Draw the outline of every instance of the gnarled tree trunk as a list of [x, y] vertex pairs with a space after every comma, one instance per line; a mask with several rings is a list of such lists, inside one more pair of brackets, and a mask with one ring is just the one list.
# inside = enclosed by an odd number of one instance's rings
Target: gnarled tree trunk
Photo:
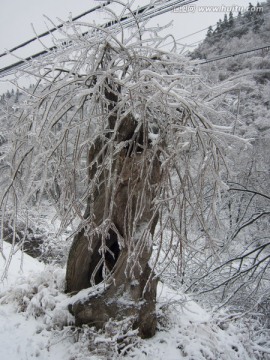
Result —
[[138, 125], [133, 116], [129, 114], [121, 120], [120, 125], [114, 129], [115, 136], [113, 140], [106, 138], [98, 138], [89, 153], [89, 181], [91, 192], [88, 201], [83, 228], [75, 237], [71, 248], [67, 265], [66, 282], [66, 292], [73, 293], [92, 286], [85, 299], [70, 303], [70, 311], [75, 315], [76, 325], [91, 324], [101, 329], [110, 318], [121, 320], [126, 317], [133, 317], [134, 328], [138, 328], [140, 336], [146, 338], [154, 335], [156, 324], [155, 306], [157, 281], [148, 263], [151, 256], [152, 244], [152, 236], [159, 216], [153, 209], [152, 201], [156, 195], [158, 185], [160, 181], [160, 165], [158, 154], [154, 152], [148, 139], [147, 129]]

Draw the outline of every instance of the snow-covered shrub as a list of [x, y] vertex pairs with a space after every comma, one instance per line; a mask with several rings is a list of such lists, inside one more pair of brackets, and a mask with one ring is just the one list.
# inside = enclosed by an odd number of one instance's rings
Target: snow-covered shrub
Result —
[[23, 275], [18, 279], [17, 283], [7, 290], [0, 294], [0, 303], [3, 304], [12, 303], [16, 304], [18, 311], [23, 312], [28, 316], [38, 318], [42, 318], [42, 322], [48, 327], [61, 329], [65, 326], [69, 325], [73, 323], [73, 318], [69, 312], [66, 305], [64, 307], [60, 304], [64, 299], [68, 298], [64, 295], [65, 271], [55, 266], [48, 266], [44, 271], [37, 273], [33, 273], [31, 277], [24, 277]]

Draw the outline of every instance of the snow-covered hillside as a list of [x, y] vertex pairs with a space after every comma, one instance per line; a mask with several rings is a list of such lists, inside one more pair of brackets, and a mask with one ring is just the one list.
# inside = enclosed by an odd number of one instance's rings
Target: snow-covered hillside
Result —
[[[77, 329], [73, 326], [73, 319], [67, 309], [68, 298], [63, 292], [64, 286], [64, 270], [56, 266], [47, 266], [25, 254], [23, 254], [23, 263], [19, 252], [13, 257], [7, 281], [1, 284], [0, 295], [0, 360], [26, 360], [34, 358], [45, 360], [50, 359], [56, 360], [95, 359], [116, 359], [120, 358], [142, 360], [150, 359], [161, 360], [194, 360], [215, 359], [228, 360], [249, 360], [254, 359], [253, 351], [257, 349], [249, 337], [249, 327], [241, 321], [233, 321], [223, 312], [216, 314], [204, 310], [187, 296], [180, 291], [174, 291], [163, 284], [159, 284], [157, 305], [159, 317], [158, 331], [155, 337], [149, 340], [140, 340], [135, 333], [126, 332], [127, 323], [108, 323], [104, 332], [97, 332], [92, 328], [86, 328]], [[1, 256], [0, 261], [0, 268], [3, 269], [4, 261]], [[5, 253], [10, 251], [9, 245], [5, 244]]]
[[[194, 270], [189, 289], [193, 288], [197, 292], [217, 296], [219, 304], [229, 304], [244, 311], [253, 306], [257, 311], [264, 311], [262, 317], [269, 326], [268, 314], [269, 310], [269, 220], [270, 200], [269, 196], [270, 144], [270, 49], [250, 50], [259, 48], [269, 44], [270, 34], [270, 0], [257, 4], [263, 11], [240, 14], [235, 18], [225, 16], [223, 21], [219, 21], [215, 30], [210, 29], [206, 38], [192, 55], [194, 59], [211, 62], [202, 64], [200, 68], [202, 76], [210, 86], [220, 88], [219, 96], [209, 96], [205, 98], [218, 109], [220, 116], [218, 121], [231, 129], [231, 134], [247, 140], [249, 144], [230, 144], [227, 148], [229, 171], [226, 182], [230, 191], [224, 191], [219, 209], [220, 221], [216, 236], [220, 242], [220, 247], [217, 251], [218, 258], [207, 259], [208, 265], [199, 266]], [[213, 59], [223, 56], [227, 58], [213, 60]], [[242, 55], [236, 54], [243, 51]], [[250, 3], [250, 9], [254, 8]]]

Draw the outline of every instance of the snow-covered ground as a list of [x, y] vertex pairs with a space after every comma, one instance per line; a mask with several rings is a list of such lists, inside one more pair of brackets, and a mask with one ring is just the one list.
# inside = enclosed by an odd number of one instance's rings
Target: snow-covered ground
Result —
[[[135, 336], [123, 347], [119, 342], [119, 330], [122, 325], [118, 329], [109, 330], [110, 326], [103, 332], [98, 333], [93, 329], [88, 328], [76, 329], [72, 324], [73, 319], [66, 307], [67, 297], [63, 292], [65, 270], [55, 266], [47, 266], [24, 254], [23, 273], [20, 269], [21, 264], [20, 253], [16, 253], [12, 260], [8, 277], [0, 286], [0, 360], [52, 359], [56, 360], [99, 359], [134, 359], [143, 360], [148, 359], [159, 360], [198, 360], [202, 359], [213, 360], [248, 360], [255, 359], [247, 330], [232, 322], [222, 322], [221, 317], [207, 312], [197, 304], [179, 291], [172, 290], [163, 284], [159, 284], [157, 305], [159, 318], [159, 324], [157, 333], [152, 339], [146, 340], [139, 339]], [[4, 268], [4, 259], [0, 256], [0, 269]], [[4, 252], [9, 253], [9, 245], [4, 244]]]

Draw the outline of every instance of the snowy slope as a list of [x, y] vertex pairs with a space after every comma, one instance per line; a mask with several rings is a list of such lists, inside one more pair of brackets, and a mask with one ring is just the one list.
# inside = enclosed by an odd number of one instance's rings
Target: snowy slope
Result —
[[[67, 297], [63, 292], [64, 286], [64, 270], [55, 266], [47, 266], [24, 254], [24, 261], [23, 274], [20, 270], [20, 256], [18, 252], [12, 260], [8, 280], [1, 284], [0, 297], [0, 360], [25, 360], [35, 358], [43, 360], [48, 359], [60, 360], [91, 359], [127, 359], [184, 360], [217, 359], [232, 360], [236, 359], [249, 360], [254, 359], [250, 342], [247, 329], [240, 329], [236, 323], [221, 322], [221, 317], [209, 314], [198, 305], [182, 294], [170, 289], [160, 283], [157, 307], [159, 318], [159, 328], [155, 337], [148, 340], [140, 340], [135, 335], [126, 348], [121, 347], [119, 342], [120, 328], [112, 324], [114, 330], [110, 332], [108, 328], [103, 332], [96, 333], [94, 329], [86, 327], [79, 330], [72, 326], [72, 317], [66, 309]], [[9, 252], [9, 245], [4, 244], [4, 252]], [[4, 267], [4, 259], [0, 257], [0, 266]]]
[[[7, 279], [0, 286], [0, 340], [1, 344], [0, 349], [0, 360], [24, 360], [37, 357], [40, 359], [60, 359], [67, 358], [68, 354], [65, 348], [66, 344], [60, 342], [59, 344], [51, 342], [52, 337], [52, 322], [57, 313], [54, 307], [64, 295], [60, 295], [59, 291], [55, 291], [57, 284], [58, 277], [60, 273], [63, 280], [63, 273], [59, 268], [58, 272], [52, 268], [47, 268], [41, 263], [27, 255], [23, 253], [23, 267], [21, 271], [22, 253], [18, 252], [13, 256]], [[5, 263], [2, 255], [0, 258], [0, 268], [1, 274]], [[4, 253], [8, 254], [10, 250], [10, 245], [4, 243]], [[55, 334], [55, 342], [57, 339], [57, 334]], [[52, 317], [52, 309], [55, 311]]]

